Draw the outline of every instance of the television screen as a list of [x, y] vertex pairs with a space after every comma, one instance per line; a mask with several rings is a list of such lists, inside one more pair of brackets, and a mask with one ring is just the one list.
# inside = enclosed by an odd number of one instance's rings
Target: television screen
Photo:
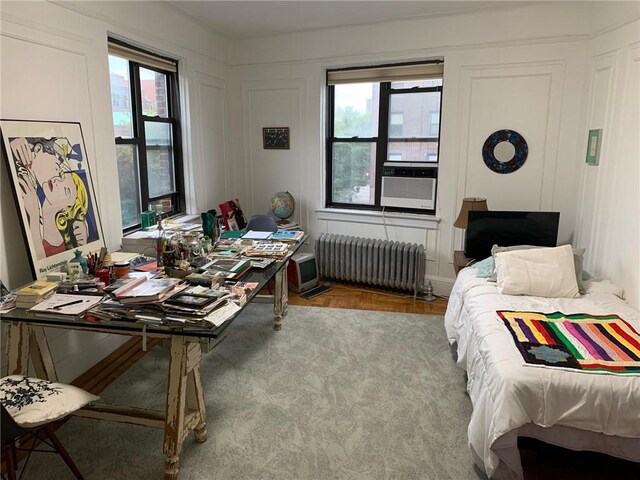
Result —
[[319, 281], [315, 255], [312, 253], [295, 253], [290, 259], [287, 267], [288, 285], [291, 290], [297, 293], [303, 292], [318, 285]]
[[528, 245], [552, 247], [556, 246], [560, 212], [529, 212], [507, 211], [469, 211], [468, 224], [465, 236], [465, 257], [481, 260], [491, 255], [491, 249], [494, 244], [501, 246]]

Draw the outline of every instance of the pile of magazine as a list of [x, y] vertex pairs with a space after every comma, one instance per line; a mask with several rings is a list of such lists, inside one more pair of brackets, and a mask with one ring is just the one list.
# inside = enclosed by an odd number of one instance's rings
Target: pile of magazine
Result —
[[[114, 320], [122, 320], [151, 325], [190, 326], [198, 325], [204, 327], [219, 326], [240, 310], [240, 303], [245, 296], [231, 290], [206, 288], [201, 286], [188, 286], [177, 279], [148, 279], [128, 288], [123, 296], [122, 291], [116, 297], [116, 291], [112, 292], [111, 297], [89, 311], [89, 315], [97, 320], [109, 321]], [[161, 280], [165, 286], [174, 285], [167, 293], [154, 295], [161, 295], [152, 302], [145, 293], [160, 288], [158, 280]], [[139, 297], [132, 296], [137, 292], [144, 294]]]
[[259, 243], [254, 246], [250, 247], [244, 251], [244, 256], [249, 257], [262, 256], [266, 256], [280, 259], [285, 258], [289, 253], [289, 249], [287, 243], [275, 242], [271, 242], [269, 243]]

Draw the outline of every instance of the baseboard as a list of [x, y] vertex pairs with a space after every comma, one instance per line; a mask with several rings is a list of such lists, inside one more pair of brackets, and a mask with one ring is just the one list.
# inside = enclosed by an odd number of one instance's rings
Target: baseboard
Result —
[[451, 293], [455, 280], [447, 277], [435, 276], [427, 276], [425, 279], [425, 286], [429, 280], [431, 281], [433, 289], [433, 294], [440, 296], [449, 297]]

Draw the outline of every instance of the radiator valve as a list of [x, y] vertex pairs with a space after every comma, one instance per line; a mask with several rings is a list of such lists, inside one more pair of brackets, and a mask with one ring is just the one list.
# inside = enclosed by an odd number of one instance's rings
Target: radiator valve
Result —
[[433, 295], [433, 287], [430, 279], [428, 281], [424, 291], [424, 295], [420, 297], [422, 299], [428, 301], [432, 301], [436, 299], [436, 296]]

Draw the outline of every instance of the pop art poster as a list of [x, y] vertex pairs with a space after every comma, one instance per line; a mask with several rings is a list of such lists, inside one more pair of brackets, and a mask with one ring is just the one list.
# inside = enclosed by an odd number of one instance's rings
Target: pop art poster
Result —
[[49, 272], [58, 270], [72, 258], [76, 249], [80, 249], [84, 255], [97, 251], [105, 245], [80, 123], [1, 120], [0, 125], [5, 153], [19, 216], [21, 220], [35, 278], [42, 278]]

